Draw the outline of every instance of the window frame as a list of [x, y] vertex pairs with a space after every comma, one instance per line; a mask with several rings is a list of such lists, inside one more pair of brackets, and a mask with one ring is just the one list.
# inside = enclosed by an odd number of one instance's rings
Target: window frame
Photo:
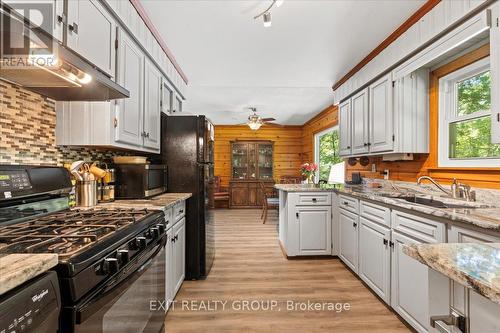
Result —
[[439, 120], [438, 125], [438, 167], [464, 167], [471, 168], [498, 167], [500, 164], [500, 157], [470, 158], [450, 158], [450, 124], [477, 119], [492, 115], [491, 109], [487, 111], [478, 111], [471, 114], [461, 116], [457, 115], [458, 101], [457, 83], [490, 70], [490, 57], [486, 57], [481, 59], [439, 78], [439, 93], [438, 116]]
[[[319, 182], [320, 171], [319, 173], [320, 165], [319, 150], [320, 139], [322, 136], [328, 134], [332, 132], [337, 131], [339, 132], [339, 125], [334, 125], [318, 132], [314, 133], [314, 161], [318, 166], [318, 170], [316, 174], [314, 179], [315, 183]], [[339, 154], [340, 152], [340, 146], [339, 148]]]

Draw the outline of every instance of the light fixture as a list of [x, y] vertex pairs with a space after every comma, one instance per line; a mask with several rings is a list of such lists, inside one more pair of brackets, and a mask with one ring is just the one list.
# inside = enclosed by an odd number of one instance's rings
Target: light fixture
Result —
[[264, 27], [271, 27], [272, 23], [271, 18], [271, 10], [275, 4], [277, 8], [278, 7], [279, 7], [283, 4], [284, 0], [272, 0], [272, 2], [267, 9], [262, 12], [254, 17], [254, 19], [259, 19], [257, 18], [263, 17], [263, 23]]
[[262, 123], [260, 122], [249, 122], [247, 123], [250, 129], [254, 130], [258, 130], [262, 125]]
[[271, 27], [272, 23], [271, 18], [271, 13], [269, 12], [263, 14], [263, 18], [264, 24], [263, 22], [264, 27]]

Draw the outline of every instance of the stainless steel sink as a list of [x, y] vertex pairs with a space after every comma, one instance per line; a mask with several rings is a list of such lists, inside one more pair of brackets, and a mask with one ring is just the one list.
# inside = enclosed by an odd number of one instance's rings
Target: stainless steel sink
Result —
[[472, 202], [461, 202], [459, 201], [450, 203], [432, 198], [424, 197], [409, 193], [385, 192], [376, 194], [382, 197], [386, 197], [396, 199], [400, 199], [412, 203], [432, 207], [437, 208], [450, 209], [457, 208], [455, 209], [478, 208], [488, 208], [493, 206]]

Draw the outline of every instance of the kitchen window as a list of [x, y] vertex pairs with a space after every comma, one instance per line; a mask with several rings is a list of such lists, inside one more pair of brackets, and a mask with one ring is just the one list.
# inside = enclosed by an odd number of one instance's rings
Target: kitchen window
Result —
[[500, 144], [491, 144], [491, 77], [489, 56], [442, 77], [439, 81], [440, 98], [439, 107], [439, 167], [498, 167], [500, 163]]
[[323, 131], [319, 132], [314, 135], [314, 143], [315, 163], [318, 164], [319, 172], [317, 172], [315, 181], [318, 182], [319, 180], [328, 181], [331, 166], [342, 161], [342, 159], [339, 155], [339, 135], [338, 126], [334, 126]]

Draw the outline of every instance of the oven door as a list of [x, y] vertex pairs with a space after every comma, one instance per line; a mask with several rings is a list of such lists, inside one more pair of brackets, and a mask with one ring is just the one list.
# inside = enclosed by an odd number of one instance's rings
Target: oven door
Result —
[[[165, 254], [166, 235], [155, 248], [149, 251], [147, 257], [142, 259], [128, 276], [122, 279], [118, 276], [114, 280], [122, 280], [113, 285], [113, 281], [108, 282], [109, 286], [104, 288], [93, 297], [77, 307], [74, 312], [76, 323], [74, 327], [74, 332], [81, 333], [157, 333], [164, 330], [165, 311], [164, 307], [166, 284], [166, 265]], [[122, 272], [124, 276], [128, 272]]]

